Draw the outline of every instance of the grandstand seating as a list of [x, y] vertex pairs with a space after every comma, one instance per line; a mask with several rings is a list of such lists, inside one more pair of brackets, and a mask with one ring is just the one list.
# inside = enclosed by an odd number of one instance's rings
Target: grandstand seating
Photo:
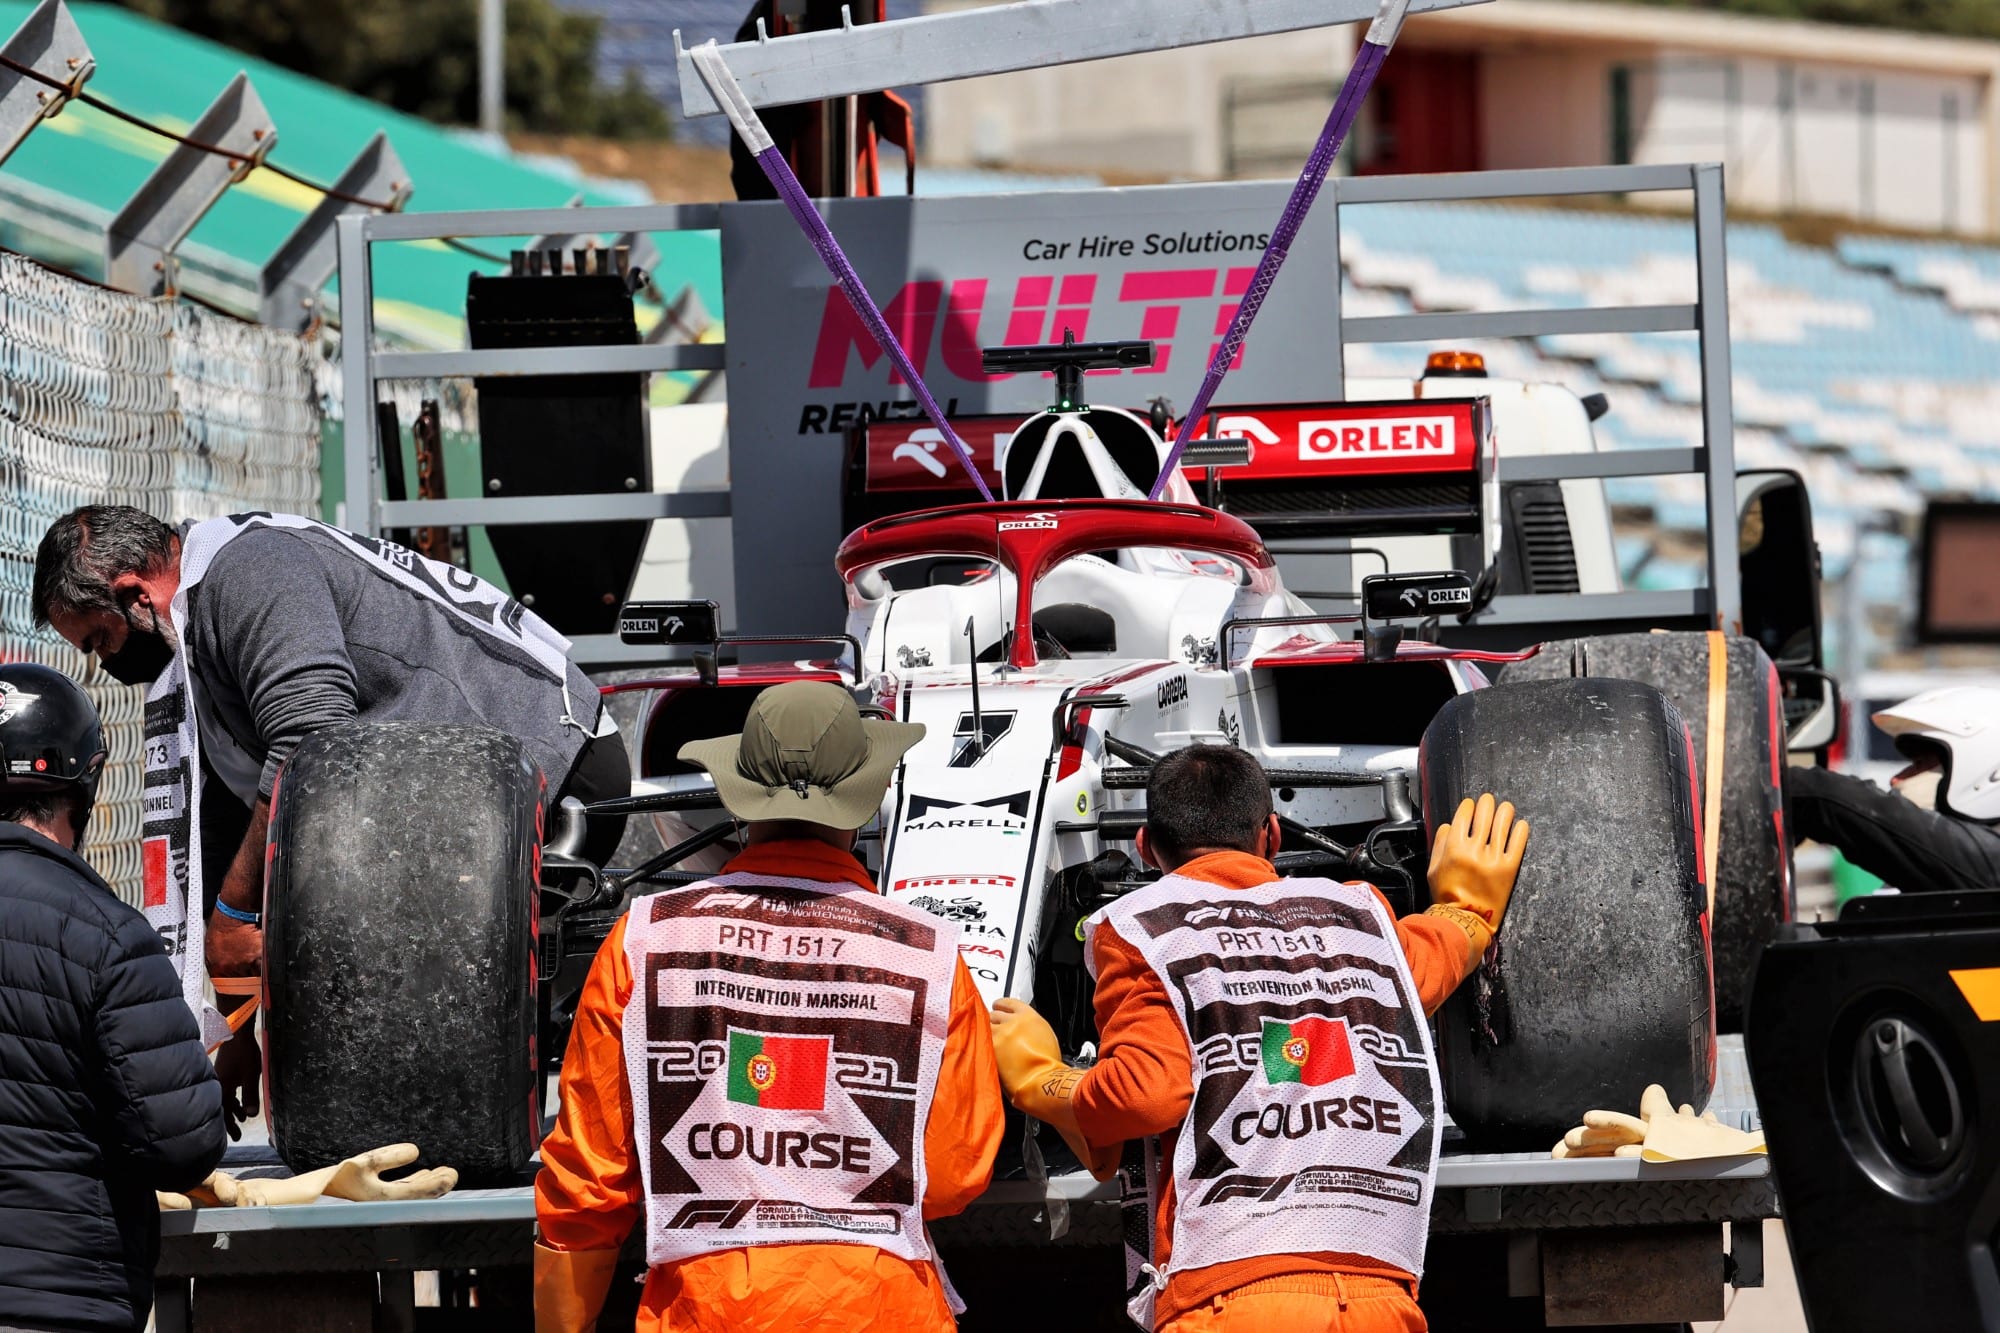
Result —
[[1880, 270], [1905, 287], [1941, 294], [1944, 300], [1956, 309], [1973, 314], [2000, 315], [2000, 251], [1944, 242], [1917, 242], [1876, 237], [1846, 237], [1836, 247], [1842, 260], [1855, 268]]
[[[1859, 539], [1880, 513], [1914, 516], [1932, 494], [2000, 499], [2000, 249], [1848, 237], [1832, 250], [1795, 244], [1771, 226], [1732, 224], [1728, 241], [1736, 446], [1739, 466], [1795, 467], [1812, 487], [1829, 577], [1841, 578], [1858, 555], [1856, 586], [1870, 604], [1906, 600], [1907, 541], [1877, 533]], [[1682, 218], [1488, 206], [1397, 204], [1350, 207], [1342, 218], [1343, 261], [1352, 310], [1490, 310], [1688, 303], [1696, 286], [1692, 230]], [[1497, 376], [1561, 381], [1581, 393], [1606, 392], [1614, 410], [1596, 428], [1605, 447], [1634, 449], [1700, 441], [1698, 344], [1692, 334], [1576, 335], [1476, 344]], [[1657, 530], [1699, 529], [1704, 519], [1698, 478], [1672, 477], [1610, 481], [1606, 492], [1622, 509], [1648, 512]], [[1617, 545], [1625, 573], [1637, 586], [1675, 586], [1698, 580], [1700, 571], [1660, 556], [1653, 543], [1628, 536]], [[1348, 351], [1349, 374], [1409, 374], [1423, 349], [1357, 345]]]
[[[619, 87], [630, 78], [675, 115], [677, 135], [682, 141], [721, 147], [730, 141], [728, 122], [718, 114], [689, 120], [680, 119], [680, 90], [673, 35], [677, 29], [688, 47], [711, 39], [731, 43], [752, 9], [752, 0], [677, 0], [665, 5], [653, 0], [557, 0], [561, 8], [592, 14], [603, 24], [597, 47], [598, 77], [609, 86]], [[919, 4], [891, 0], [891, 17], [908, 17], [920, 10]], [[896, 90], [915, 106], [921, 106], [925, 89], [920, 85]]]
[[[641, 0], [558, 0], [562, 7], [595, 15], [603, 25], [597, 47], [598, 77], [610, 87], [622, 86], [628, 77], [635, 78], [643, 89], [679, 117], [680, 100], [673, 34], [678, 29], [688, 47], [710, 39], [731, 42], [751, 8], [750, 0], [680, 0], [669, 6]], [[729, 142], [728, 124], [720, 115], [679, 122], [676, 133], [685, 141], [720, 146]]]

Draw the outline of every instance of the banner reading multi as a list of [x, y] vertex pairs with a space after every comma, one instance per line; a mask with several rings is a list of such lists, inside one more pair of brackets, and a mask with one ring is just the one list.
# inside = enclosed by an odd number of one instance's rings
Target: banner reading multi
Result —
[[[1154, 397], [1186, 406], [1250, 284], [1269, 227], [1288, 195], [1283, 182], [1231, 182], [1127, 190], [823, 201], [823, 214], [918, 371], [950, 419], [996, 416], [1004, 433], [1053, 401], [1047, 375], [986, 373], [980, 349], [1077, 340], [1148, 339], [1156, 346], [1150, 366], [1089, 376], [1089, 400], [1143, 411]], [[872, 421], [927, 427], [913, 393], [868, 334], [785, 208], [754, 206], [723, 209], [723, 278], [729, 317], [728, 424], [731, 473], [763, 482], [734, 491], [735, 622], [743, 632], [832, 632], [840, 626], [825, 558], [846, 532], [839, 508], [799, 499], [840, 493], [848, 433]], [[1228, 383], [1232, 402], [1284, 404], [1340, 399], [1342, 367], [1334, 293], [1340, 281], [1332, 208], [1311, 214]], [[958, 476], [948, 447], [941, 459], [915, 441], [918, 474]], [[994, 464], [994, 429], [964, 436], [982, 470]]]

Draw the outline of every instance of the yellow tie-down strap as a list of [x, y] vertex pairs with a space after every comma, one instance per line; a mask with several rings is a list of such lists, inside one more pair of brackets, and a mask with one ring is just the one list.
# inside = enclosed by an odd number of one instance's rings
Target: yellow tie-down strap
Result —
[[260, 1006], [262, 982], [260, 977], [227, 977], [209, 979], [218, 996], [235, 995], [249, 997], [234, 1011], [225, 1017], [231, 1033], [238, 1033]]
[[1720, 631], [1709, 631], [1708, 636], [1709, 679], [1707, 701], [1706, 752], [1703, 825], [1704, 831], [1704, 868], [1710, 919], [1714, 917], [1726, 740], [1728, 649], [1726, 636]]

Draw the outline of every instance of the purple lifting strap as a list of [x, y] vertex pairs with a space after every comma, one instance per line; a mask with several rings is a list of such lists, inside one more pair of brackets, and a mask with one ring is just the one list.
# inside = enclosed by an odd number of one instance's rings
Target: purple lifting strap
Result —
[[1365, 97], [1395, 38], [1393, 26], [1379, 45], [1374, 30], [1363, 43], [1303, 171], [1296, 184], [1227, 333], [1218, 346], [1192, 404], [1184, 416], [1167, 459], [1151, 489], [1150, 498], [1159, 499], [1191, 438], [1195, 435], [1213, 397], [1242, 348], [1248, 332], [1324, 182]]
[[926, 414], [944, 436], [984, 501], [994, 500], [968, 448], [956, 434], [901, 343], [897, 340], [828, 226], [813, 205], [780, 150], [775, 145], [757, 154], [757, 161], [810, 241], [857, 315], [912, 389]]

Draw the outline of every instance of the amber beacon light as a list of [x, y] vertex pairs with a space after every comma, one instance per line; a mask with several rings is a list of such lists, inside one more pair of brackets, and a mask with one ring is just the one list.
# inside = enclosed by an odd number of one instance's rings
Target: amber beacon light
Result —
[[1424, 377], [1486, 377], [1487, 371], [1483, 355], [1471, 352], [1450, 350], [1432, 353], [1427, 360]]

